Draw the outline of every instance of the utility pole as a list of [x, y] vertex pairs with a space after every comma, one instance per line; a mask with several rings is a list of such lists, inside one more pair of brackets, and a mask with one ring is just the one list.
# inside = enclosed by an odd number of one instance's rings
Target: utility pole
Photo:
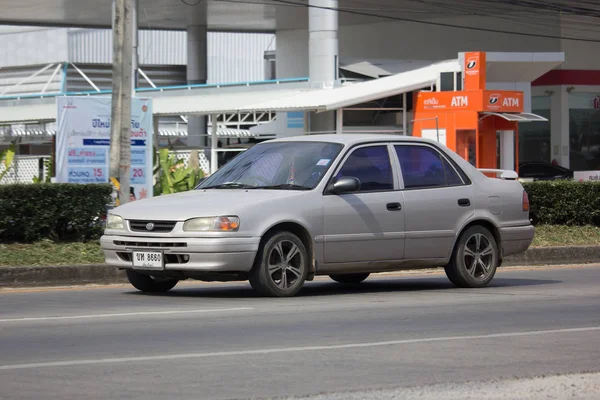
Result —
[[132, 65], [133, 37], [132, 33], [134, 0], [113, 0], [113, 57], [112, 80], [111, 122], [110, 153], [110, 161], [109, 172], [111, 180], [116, 179], [119, 185], [118, 204], [125, 204], [129, 201], [131, 156], [131, 109], [132, 87]]

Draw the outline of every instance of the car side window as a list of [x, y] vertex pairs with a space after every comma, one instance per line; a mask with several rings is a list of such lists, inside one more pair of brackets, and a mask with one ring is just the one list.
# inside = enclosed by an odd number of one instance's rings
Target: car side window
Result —
[[336, 176], [337, 179], [344, 177], [354, 177], [359, 179], [361, 184], [360, 192], [393, 190], [393, 174], [388, 149], [386, 145], [372, 146], [362, 147], [354, 150], [346, 160]]
[[395, 149], [400, 163], [405, 189], [420, 188], [427, 188], [451, 186], [462, 185], [463, 181], [448, 161], [432, 148], [424, 146], [404, 145], [396, 145]]

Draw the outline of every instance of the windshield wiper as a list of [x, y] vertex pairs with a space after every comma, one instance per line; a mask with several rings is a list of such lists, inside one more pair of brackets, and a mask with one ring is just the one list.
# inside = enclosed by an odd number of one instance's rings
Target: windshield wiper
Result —
[[240, 188], [245, 189], [254, 189], [258, 187], [252, 185], [235, 182], [226, 182], [226, 183], [210, 186], [197, 188], [200, 190], [205, 189], [228, 189], [226, 188], [236, 189]]
[[275, 189], [294, 190], [310, 190], [313, 188], [306, 186], [294, 184], [276, 184], [278, 185], [274, 185], [260, 186], [256, 188], [259, 189]]

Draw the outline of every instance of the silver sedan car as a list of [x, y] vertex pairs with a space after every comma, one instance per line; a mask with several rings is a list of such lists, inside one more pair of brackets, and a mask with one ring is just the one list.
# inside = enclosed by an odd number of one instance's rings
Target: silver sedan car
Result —
[[193, 191], [132, 202], [111, 210], [101, 244], [108, 265], [125, 269], [131, 285], [144, 292], [164, 292], [174, 287], [179, 280], [192, 279], [207, 281], [249, 280], [254, 289], [266, 296], [292, 296], [317, 275], [327, 275], [339, 283], [357, 284], [373, 273], [412, 269], [443, 267], [450, 281], [458, 287], [483, 287], [491, 281], [505, 256], [526, 251], [534, 238], [534, 227], [530, 224], [528, 196], [514, 174], [504, 174], [504, 178], [489, 177], [440, 143], [426, 139], [402, 136], [344, 134], [302, 136], [263, 142], [242, 153], [205, 180]]

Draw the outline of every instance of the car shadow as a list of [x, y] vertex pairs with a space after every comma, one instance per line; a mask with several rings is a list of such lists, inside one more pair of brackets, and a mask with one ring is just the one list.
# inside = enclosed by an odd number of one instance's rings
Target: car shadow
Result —
[[[295, 297], [309, 297], [330, 296], [403, 292], [452, 291], [464, 291], [486, 293], [494, 293], [488, 289], [501, 288], [512, 288], [556, 284], [563, 282], [558, 280], [540, 279], [495, 278], [488, 287], [477, 289], [468, 289], [458, 288], [448, 281], [446, 277], [421, 277], [417, 278], [403, 277], [384, 278], [374, 277], [359, 284], [343, 284], [332, 281], [322, 280], [308, 282]], [[127, 294], [146, 296], [174, 297], [225, 298], [256, 298], [260, 297], [247, 282], [238, 282], [209, 284], [198, 282], [198, 286], [177, 286], [167, 293], [153, 294], [148, 294], [137, 291], [127, 292]]]

